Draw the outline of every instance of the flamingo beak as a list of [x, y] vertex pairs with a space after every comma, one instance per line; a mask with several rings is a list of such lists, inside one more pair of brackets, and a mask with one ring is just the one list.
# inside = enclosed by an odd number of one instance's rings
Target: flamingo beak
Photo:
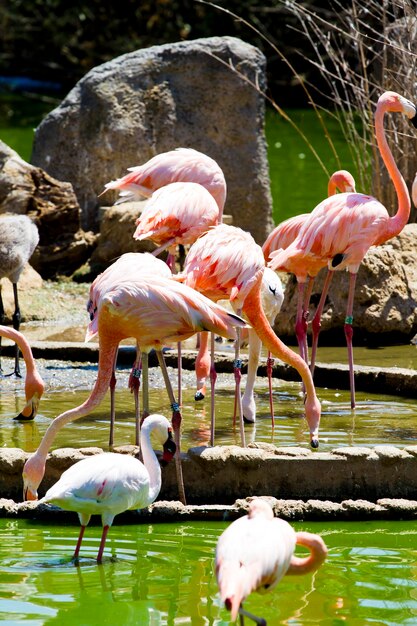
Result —
[[160, 461], [160, 465], [164, 467], [172, 460], [176, 452], [177, 448], [175, 443], [173, 439], [172, 431], [169, 431], [168, 438], [163, 446], [163, 453], [162, 457]]
[[32, 490], [29, 486], [25, 485], [24, 484], [23, 497], [24, 501], [34, 501], [38, 500], [38, 495], [36, 490]]
[[13, 420], [20, 421], [32, 421], [35, 417], [37, 413], [39, 404], [39, 399], [36, 393], [31, 399], [30, 399], [22, 410], [17, 416], [13, 418]]
[[319, 440], [317, 436], [312, 436], [310, 442], [310, 444], [311, 448], [316, 449], [318, 449], [319, 445]]

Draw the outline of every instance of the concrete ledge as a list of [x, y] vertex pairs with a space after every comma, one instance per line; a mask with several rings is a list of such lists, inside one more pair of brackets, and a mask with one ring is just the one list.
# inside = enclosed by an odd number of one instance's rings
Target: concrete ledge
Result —
[[[265, 496], [272, 503], [276, 516], [289, 521], [334, 521], [409, 520], [417, 518], [417, 501], [383, 498], [374, 503], [366, 500], [346, 500], [339, 503], [329, 501], [307, 500], [280, 500]], [[126, 511], [116, 517], [115, 524], [128, 524], [166, 522], [209, 521], [226, 521], [230, 522], [247, 513], [251, 497], [244, 500], [238, 500], [232, 505], [183, 505], [178, 501], [157, 501], [149, 507], [138, 511]], [[0, 499], [0, 518], [19, 518], [61, 523], [61, 522], [79, 524], [77, 513], [64, 511], [55, 506], [32, 502], [16, 503], [12, 500]], [[100, 518], [94, 515], [91, 523], [100, 524]]]
[[[335, 449], [331, 452], [321, 453], [302, 448], [281, 447], [260, 443], [244, 448], [236, 446], [224, 446], [192, 448], [182, 456], [185, 487], [188, 504], [195, 506], [232, 506], [237, 500], [253, 496], [269, 496], [285, 502], [286, 514], [290, 519], [310, 518], [311, 501], [315, 501], [312, 514], [326, 517], [354, 518], [371, 511], [374, 516], [416, 515], [417, 504], [414, 500], [417, 493], [417, 445], [400, 448], [392, 446], [378, 446], [371, 448], [348, 447]], [[16, 514], [15, 503], [21, 500], [23, 464], [30, 455], [19, 448], [0, 449], [0, 497], [14, 502], [8, 512], [0, 509], [0, 515]], [[103, 452], [100, 448], [62, 448], [48, 454], [45, 477], [39, 491], [40, 498], [68, 467], [86, 456]], [[163, 483], [160, 495], [161, 500], [177, 501], [178, 497], [174, 463], [163, 469]], [[115, 449], [118, 453], [135, 454], [139, 450], [134, 446], [123, 446]], [[359, 504], [363, 501], [376, 503], [371, 506]], [[393, 507], [391, 500], [402, 501]], [[346, 501], [357, 502], [347, 506]]]

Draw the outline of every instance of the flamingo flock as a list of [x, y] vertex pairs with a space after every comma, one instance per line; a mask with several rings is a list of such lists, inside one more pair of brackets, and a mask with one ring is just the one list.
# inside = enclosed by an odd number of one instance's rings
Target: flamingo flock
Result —
[[[310, 212], [279, 223], [260, 247], [249, 232], [222, 222], [227, 193], [225, 177], [217, 162], [195, 149], [180, 148], [154, 156], [145, 164], [131, 168], [125, 176], [106, 184], [103, 192], [119, 191], [119, 203], [133, 197], [147, 197], [145, 208], [137, 220], [133, 238], [152, 241], [156, 249], [151, 253], [131, 253], [123, 255], [92, 282], [87, 307], [89, 318], [85, 340], [98, 336], [99, 356], [97, 379], [89, 397], [80, 405], [62, 413], [51, 422], [37, 450], [27, 459], [23, 471], [24, 500], [36, 500], [44, 475], [47, 455], [61, 427], [92, 412], [110, 389], [111, 400], [109, 448], [113, 445], [117, 350], [122, 339], [134, 338], [138, 352], [129, 382], [135, 396], [136, 438], [143, 460], [111, 452], [87, 458], [67, 469], [41, 500], [78, 513], [81, 527], [73, 558], [78, 561], [85, 529], [92, 515], [101, 515], [103, 528], [97, 562], [103, 562], [107, 534], [115, 516], [123, 511], [146, 507], [158, 497], [162, 482], [161, 469], [150, 440], [152, 432], [163, 449], [162, 463], [175, 459], [179, 499], [186, 505], [186, 495], [181, 462], [181, 399], [174, 393], [163, 357], [163, 347], [199, 334], [200, 347], [196, 361], [196, 400], [204, 400], [210, 382], [211, 445], [215, 445], [215, 335], [234, 339], [235, 416], [238, 420], [241, 442], [245, 447], [245, 423], [256, 420], [255, 379], [262, 346], [268, 351], [268, 364], [274, 356], [296, 369], [302, 382], [304, 412], [311, 448], [318, 449], [321, 407], [313, 379], [322, 314], [334, 272], [347, 270], [351, 276], [344, 328], [348, 354], [352, 410], [356, 405], [352, 340], [355, 284], [359, 267], [370, 247], [379, 245], [400, 233], [410, 216], [410, 194], [392, 155], [384, 131], [384, 116], [389, 113], [402, 113], [416, 125], [416, 107], [404, 97], [392, 91], [381, 94], [375, 110], [375, 133], [380, 154], [397, 193], [398, 209], [393, 217], [375, 197], [356, 192], [353, 177], [345, 169], [334, 173], [329, 180], [327, 197]], [[218, 540], [215, 557], [215, 571], [222, 603], [231, 614], [231, 620], [250, 618], [260, 625], [266, 622], [242, 607], [252, 592], [271, 591], [285, 575], [315, 572], [326, 560], [327, 549], [322, 537], [304, 532], [296, 533], [288, 523], [275, 517], [272, 508], [264, 498], [253, 498], [247, 515], [230, 524]], [[35, 417], [44, 388], [28, 343], [18, 330], [0, 326], [0, 336], [14, 340], [21, 350], [26, 364], [26, 405], [16, 419], [30, 420]], [[294, 273], [298, 284], [295, 332], [298, 343], [298, 352], [283, 344], [272, 327], [285, 298], [278, 272]], [[172, 418], [149, 413], [147, 394], [147, 354], [154, 349], [163, 374]], [[310, 360], [307, 338], [311, 294], [315, 277], [327, 267], [327, 276], [312, 323], [312, 348]], [[242, 332], [248, 332], [249, 350], [247, 385], [242, 395], [240, 345]], [[187, 249], [184, 265], [177, 271], [176, 255], [178, 244]], [[310, 557], [300, 558], [293, 554], [298, 543], [310, 549]], [[139, 381], [143, 370], [143, 408], [140, 412]], [[17, 283], [20, 270], [8, 274]], [[156, 257], [167, 250], [166, 263]], [[31, 232], [29, 249], [37, 237]], [[17, 298], [15, 320], [19, 318]], [[14, 373], [19, 374], [17, 359]]]

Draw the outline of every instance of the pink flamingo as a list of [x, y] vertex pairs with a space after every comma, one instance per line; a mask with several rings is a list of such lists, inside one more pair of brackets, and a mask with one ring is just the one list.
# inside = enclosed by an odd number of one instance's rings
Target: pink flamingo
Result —
[[[307, 322], [309, 303], [315, 277], [322, 267], [326, 267], [324, 262], [305, 267], [300, 266], [296, 275], [298, 286], [297, 312], [296, 319], [295, 330], [301, 356], [308, 362], [307, 333]], [[264, 255], [265, 261], [269, 261], [271, 253], [280, 249], [286, 249], [297, 237], [306, 220], [310, 217], [310, 213], [305, 213], [290, 218], [277, 225], [275, 229], [269, 235], [262, 247]], [[334, 196], [337, 189], [342, 192], [355, 192], [355, 182], [351, 174], [345, 170], [338, 170], [331, 175], [328, 184], [328, 196]]]
[[166, 367], [162, 355], [162, 348], [172, 342], [184, 340], [202, 330], [210, 330], [222, 336], [236, 337], [235, 327], [246, 327], [244, 320], [215, 304], [191, 288], [172, 280], [154, 275], [147, 275], [126, 280], [120, 279], [97, 293], [96, 304], [97, 311], [89, 326], [88, 333], [98, 332], [99, 342], [99, 354], [98, 373], [95, 385], [88, 398], [80, 405], [63, 413], [54, 419], [48, 428], [37, 450], [26, 462], [23, 473], [25, 499], [36, 499], [38, 487], [44, 475], [46, 458], [48, 451], [60, 429], [68, 423], [87, 415], [101, 403], [111, 382], [114, 363], [119, 343], [125, 338], [134, 337], [144, 353], [152, 349], [156, 350], [173, 410], [173, 425], [177, 450], [175, 457], [180, 498], [185, 503], [185, 498], [180, 459], [180, 436], [181, 414], [173, 393]]
[[[227, 610], [231, 611], [231, 620], [235, 621], [239, 613], [242, 623], [245, 615], [260, 625], [266, 626], [266, 621], [244, 610], [242, 604], [252, 592], [268, 592], [274, 588], [285, 575], [301, 575], [317, 570], [325, 560], [327, 555], [327, 548], [321, 536], [307, 532], [295, 532], [287, 522], [274, 516], [271, 506], [265, 499], [257, 498], [250, 502], [249, 513], [230, 524], [219, 538], [216, 549], [215, 562], [216, 576], [221, 598]], [[294, 555], [296, 545], [302, 545], [310, 550], [310, 556], [301, 558]]]
[[345, 324], [345, 333], [348, 351], [351, 395], [351, 407], [355, 408], [355, 396], [352, 341], [353, 305], [355, 284], [359, 266], [370, 246], [379, 245], [399, 234], [409, 219], [410, 211], [410, 196], [403, 178], [397, 167], [385, 136], [383, 121], [386, 112], [397, 112], [405, 114], [416, 125], [416, 107], [409, 100], [394, 92], [389, 91], [382, 94], [378, 101], [375, 114], [375, 132], [379, 150], [396, 190], [398, 202], [398, 210], [394, 216], [390, 217], [385, 207], [377, 200], [371, 196], [357, 193], [343, 193], [324, 200], [315, 208], [292, 244], [285, 250], [277, 251], [271, 254], [270, 267], [276, 270], [283, 268], [297, 274], [300, 265], [304, 268], [310, 263], [314, 266], [325, 261], [331, 271], [349, 269], [350, 281]]
[[26, 405], [15, 419], [21, 421], [29, 421], [34, 419], [38, 411], [39, 403], [45, 389], [45, 385], [37, 369], [29, 343], [22, 333], [9, 327], [0, 325], [0, 336], [14, 341], [22, 353], [25, 362], [26, 368], [25, 389]]
[[[236, 227], [221, 224], [212, 228], [192, 245], [187, 255], [181, 279], [214, 301], [229, 299], [235, 311], [241, 311], [257, 334], [259, 339], [272, 354], [297, 369], [306, 388], [305, 414], [309, 425], [311, 446], [316, 448], [318, 444], [318, 430], [320, 418], [320, 404], [317, 397], [309, 368], [303, 359], [279, 340], [270, 325], [263, 311], [261, 300], [261, 283], [265, 265], [262, 249], [256, 243], [251, 235]], [[240, 363], [235, 362], [235, 382], [240, 388]], [[243, 410], [239, 406], [241, 437], [244, 445]], [[212, 405], [211, 444], [214, 440], [214, 414]], [[214, 381], [212, 381], [212, 399], [214, 395]]]
[[168, 248], [170, 257], [169, 266], [174, 270], [173, 266], [176, 244], [190, 245], [203, 233], [219, 222], [219, 208], [212, 195], [200, 183], [188, 182], [175, 182], [167, 185], [154, 192], [137, 221], [134, 238], [140, 241], [150, 239], [159, 247], [152, 253], [156, 256]]
[[[92, 323], [97, 313], [98, 299], [103, 293], [112, 288], [117, 280], [134, 279], [139, 275], [156, 275], [167, 278], [171, 278], [172, 274], [166, 263], [150, 254], [151, 253], [125, 253], [103, 272], [97, 276], [90, 287], [89, 299], [87, 309]], [[147, 353], [141, 353], [139, 344], [137, 347], [137, 356], [133, 365], [129, 381], [129, 387], [134, 395], [136, 432], [135, 443], [139, 446], [140, 434], [140, 423], [139, 394], [140, 378], [143, 370], [144, 405], [143, 410], [144, 415], [149, 414], [148, 395], [148, 364]], [[114, 438], [115, 406], [115, 390], [116, 382], [115, 373], [117, 357], [116, 355], [110, 387], [110, 422], [109, 447], [113, 446]], [[86, 336], [86, 341], [90, 340], [97, 334], [97, 330], [93, 331], [89, 329]]]
[[150, 439], [152, 432], [163, 447], [163, 455], [160, 463], [166, 465], [174, 456], [176, 449], [172, 436], [172, 429], [167, 419], [161, 415], [155, 414], [149, 416], [144, 422], [141, 433], [141, 449], [143, 457], [143, 463], [136, 458], [126, 454], [106, 453], [90, 456], [74, 464], [62, 474], [59, 480], [47, 492], [40, 502], [54, 504], [65, 510], [78, 512], [81, 528], [73, 558], [77, 560], [85, 530], [93, 514], [101, 515], [103, 528], [101, 540], [96, 561], [101, 564], [108, 531], [116, 515], [127, 510], [145, 508], [157, 498], [162, 484], [160, 464], [152, 447]]
[[222, 170], [215, 160], [205, 154], [194, 149], [181, 147], [173, 150], [158, 154], [145, 163], [139, 166], [128, 168], [130, 173], [105, 185], [105, 191], [116, 189], [120, 191], [119, 203], [137, 197], [149, 197], [158, 189], [174, 182], [196, 182], [206, 188], [214, 198], [219, 208], [219, 223], [222, 219], [223, 212], [227, 191], [225, 178]]

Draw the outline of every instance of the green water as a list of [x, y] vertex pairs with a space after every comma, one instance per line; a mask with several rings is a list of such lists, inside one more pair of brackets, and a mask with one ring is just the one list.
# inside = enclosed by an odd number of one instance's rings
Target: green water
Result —
[[[412, 399], [362, 392], [357, 392], [357, 406], [353, 412], [350, 408], [350, 396], [348, 391], [319, 388], [317, 392], [322, 404], [322, 416], [320, 426], [320, 451], [329, 451], [338, 447], [350, 445], [373, 447], [380, 444], [403, 446], [417, 444], [416, 402]], [[20, 447], [26, 451], [35, 451], [51, 420], [61, 413], [82, 403], [89, 395], [97, 370], [97, 365], [64, 363], [54, 365], [44, 361], [38, 361], [40, 372], [47, 385], [36, 420], [28, 423], [18, 423], [12, 420], [24, 405], [24, 379], [2, 378], [2, 392], [0, 396], [0, 447]], [[273, 388], [275, 420], [275, 428], [272, 429], [266, 378], [259, 378], [256, 385], [257, 423], [245, 425], [246, 444], [253, 441], [271, 442], [278, 446], [299, 446], [309, 448], [308, 428], [305, 419], [300, 383], [274, 379]], [[109, 433], [109, 394], [102, 405], [89, 415], [65, 426], [54, 441], [53, 448], [98, 446], [107, 449]], [[210, 433], [210, 407], [209, 394], [204, 402], [194, 402], [194, 372], [184, 373], [182, 443], [183, 451], [195, 446], [208, 445]], [[231, 375], [221, 375], [218, 380], [216, 396], [216, 445], [241, 444], [239, 427], [233, 427], [234, 382]], [[117, 370], [115, 445], [135, 444], [134, 406], [133, 398], [127, 387], [130, 368], [126, 367]], [[152, 368], [150, 375], [150, 411], [170, 415], [168, 398], [157, 369]], [[170, 376], [175, 389], [176, 381], [176, 370], [170, 368]], [[12, 361], [8, 359], [4, 360], [5, 372], [12, 368]], [[243, 375], [243, 388], [247, 379]]]
[[292, 110], [287, 112], [294, 122], [316, 151], [324, 166], [321, 165], [301, 134], [273, 110], [268, 109], [266, 116], [266, 134], [268, 146], [268, 159], [270, 168], [271, 190], [273, 201], [273, 216], [276, 224], [296, 214], [310, 212], [327, 194], [327, 184], [330, 174], [339, 169], [346, 169], [356, 176], [351, 154], [339, 124], [335, 118], [322, 114], [324, 123], [333, 143], [337, 157], [331, 148], [316, 114], [313, 110]]
[[[98, 567], [95, 562], [101, 531], [99, 525], [91, 525], [87, 529], [81, 552], [80, 567], [70, 562], [79, 530], [78, 525], [60, 526], [20, 520], [0, 520], [0, 603], [1, 623], [39, 626], [43, 624], [94, 625], [98, 624], [148, 626], [183, 624], [219, 626], [229, 624], [228, 613], [221, 607], [213, 569], [215, 545], [227, 523], [205, 522], [166, 524], [118, 525], [117, 520], [110, 530], [103, 565]], [[320, 533], [329, 548], [328, 559], [318, 572], [306, 576], [284, 578], [273, 591], [265, 595], [252, 594], [245, 605], [248, 610], [264, 617], [269, 625], [310, 625], [333, 626], [344, 624], [351, 626], [417, 624], [417, 573], [416, 554], [417, 530], [413, 522], [341, 522], [337, 524], [319, 523], [293, 523], [294, 529]]]

